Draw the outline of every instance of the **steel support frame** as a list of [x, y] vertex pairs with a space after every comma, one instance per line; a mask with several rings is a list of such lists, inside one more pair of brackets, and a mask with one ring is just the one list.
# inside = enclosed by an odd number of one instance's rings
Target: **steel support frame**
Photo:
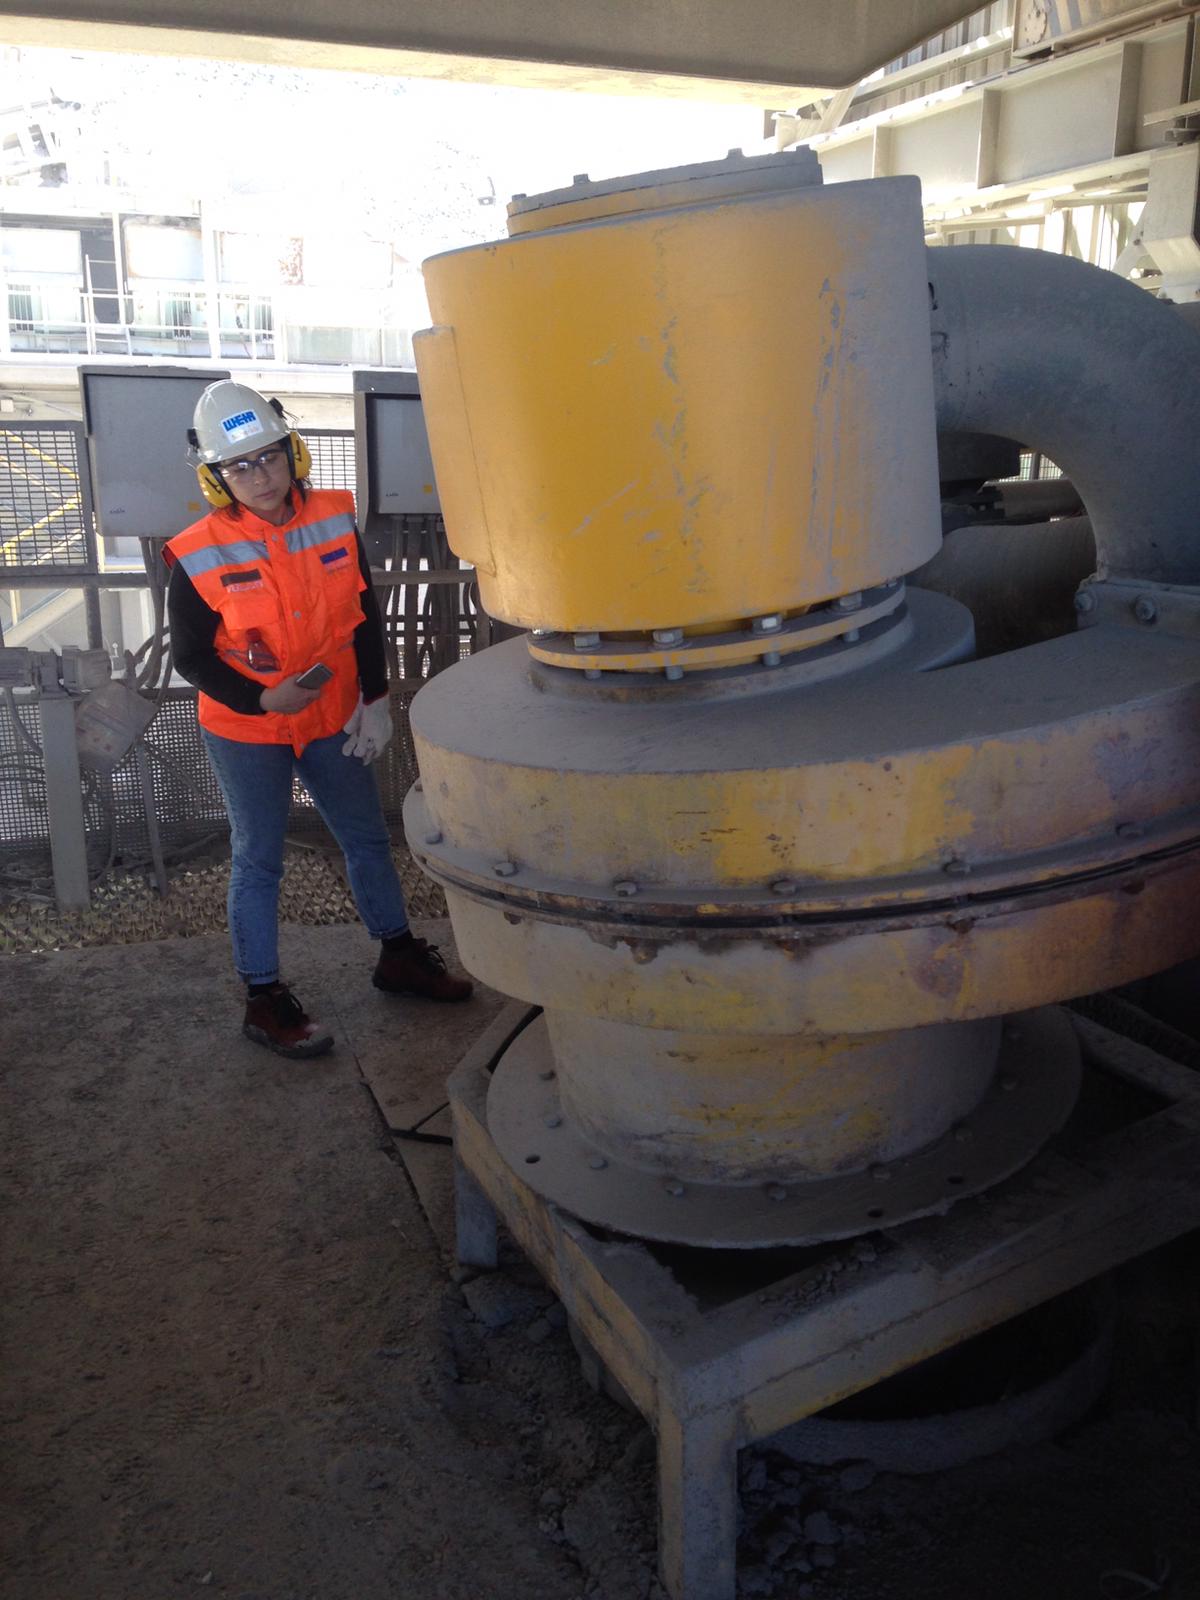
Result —
[[[1081, 1017], [1074, 1020], [1093, 1068], [1158, 1098], [1162, 1108], [1062, 1155], [1049, 1148], [1019, 1176], [940, 1218], [915, 1222], [875, 1235], [877, 1259], [866, 1265], [836, 1245], [821, 1262], [718, 1308], [703, 1311], [669, 1271], [636, 1242], [606, 1240], [535, 1194], [502, 1159], [487, 1132], [486, 1097], [492, 1066], [537, 1010], [516, 1002], [505, 1009], [463, 1060], [448, 1084], [455, 1136], [458, 1257], [464, 1266], [495, 1268], [499, 1220], [557, 1293], [579, 1333], [653, 1428], [658, 1442], [660, 1572], [672, 1600], [733, 1600], [736, 1592], [737, 1452], [787, 1426], [1200, 1225], [1200, 1075]], [[842, 1259], [843, 1271], [828, 1273], [832, 1259]]]

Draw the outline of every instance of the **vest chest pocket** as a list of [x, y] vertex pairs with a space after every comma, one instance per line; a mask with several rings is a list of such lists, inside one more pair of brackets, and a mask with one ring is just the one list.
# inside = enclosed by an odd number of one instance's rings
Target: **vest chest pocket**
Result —
[[339, 643], [349, 636], [364, 618], [359, 597], [361, 578], [356, 549], [352, 544], [347, 547], [336, 547], [320, 553], [316, 565], [319, 570], [314, 574], [317, 589], [326, 609], [331, 633]]
[[273, 677], [284, 671], [285, 639], [279, 601], [272, 591], [262, 588], [228, 589], [221, 597], [220, 610], [225, 641], [218, 640], [219, 651], [238, 669], [262, 677]]

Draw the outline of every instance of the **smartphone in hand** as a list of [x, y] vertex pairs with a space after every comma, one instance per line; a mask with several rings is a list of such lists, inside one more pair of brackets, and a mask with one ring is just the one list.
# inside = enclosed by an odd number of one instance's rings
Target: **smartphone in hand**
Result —
[[295, 680], [296, 685], [304, 690], [317, 689], [334, 676], [332, 670], [323, 663], [318, 662], [297, 676]]

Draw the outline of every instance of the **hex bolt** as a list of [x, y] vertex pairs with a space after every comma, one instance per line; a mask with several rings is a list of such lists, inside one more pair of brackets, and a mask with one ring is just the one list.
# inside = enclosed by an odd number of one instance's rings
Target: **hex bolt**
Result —
[[890, 1180], [892, 1175], [890, 1170], [887, 1166], [880, 1164], [875, 1164], [870, 1169], [870, 1175], [873, 1180], [877, 1182], [885, 1182]]
[[669, 1180], [664, 1186], [667, 1193], [674, 1197], [682, 1197], [685, 1193], [685, 1185], [677, 1180]]
[[414, 792], [419, 793], [423, 793], [423, 782], [419, 777], [414, 783], [412, 787]]
[[757, 634], [776, 632], [782, 627], [782, 614], [775, 614], [768, 614], [752, 619], [751, 626], [751, 631]]
[[602, 673], [600, 669], [590, 668], [584, 669], [584, 677], [586, 680], [593, 681], [601, 679]]
[[771, 893], [781, 897], [789, 897], [795, 894], [799, 887], [795, 880], [784, 878], [771, 882]]
[[681, 644], [684, 636], [682, 628], [652, 629], [652, 638], [655, 643], [661, 646], [673, 646]]
[[964, 876], [969, 875], [972, 869], [970, 863], [960, 858], [955, 857], [946, 862], [942, 869], [945, 874], [952, 876]]
[[851, 612], [860, 609], [862, 605], [863, 596], [861, 591], [854, 591], [838, 597], [834, 603], [836, 609], [845, 612]]
[[677, 681], [683, 678], [684, 674], [683, 668], [677, 665], [667, 665], [664, 671], [665, 678], [669, 681]]
[[856, 627], [846, 630], [841, 636], [843, 643], [848, 645], [858, 642], [860, 635], [860, 630]]
[[613, 891], [620, 897], [627, 898], [635, 896], [639, 893], [639, 885], [631, 880], [619, 880], [613, 883]]
[[1124, 839], [1136, 840], [1144, 837], [1145, 830], [1142, 824], [1135, 822], [1123, 822], [1118, 824], [1115, 830], [1117, 837]]
[[1077, 613], [1085, 615], [1095, 611], [1097, 602], [1095, 595], [1086, 590], [1079, 590], [1074, 597], [1074, 607]]
[[1145, 624], [1153, 624], [1158, 618], [1158, 607], [1156, 601], [1149, 595], [1140, 595], [1133, 603], [1133, 613], [1137, 620]]
[[557, 1114], [551, 1114], [544, 1118], [544, 1126], [548, 1129], [558, 1129], [562, 1124], [562, 1117]]
[[588, 1167], [596, 1172], [607, 1168], [607, 1160], [601, 1155], [595, 1154], [588, 1158]]
[[892, 589], [899, 587], [903, 580], [898, 577], [886, 580], [885, 588]]
[[579, 173], [574, 175], [573, 180], [574, 185], [588, 184], [590, 180], [588, 173]]
[[440, 830], [435, 829], [428, 832], [424, 835], [424, 842], [429, 845], [436, 845], [442, 842], [443, 835]]
[[770, 668], [779, 666], [781, 662], [781, 654], [777, 651], [769, 651], [762, 654], [761, 661], [763, 665]]
[[532, 638], [541, 639], [552, 637], [556, 630], [545, 627], [535, 627], [531, 629]]
[[775, 1183], [767, 1185], [765, 1192], [768, 1198], [776, 1202], [785, 1201], [788, 1197], [788, 1190], [782, 1185]]
[[578, 651], [587, 650], [597, 647], [600, 643], [600, 632], [581, 632], [573, 634], [573, 646]]
[[509, 860], [504, 860], [493, 863], [493, 870], [496, 876], [507, 878], [516, 875], [517, 870], [516, 864]]

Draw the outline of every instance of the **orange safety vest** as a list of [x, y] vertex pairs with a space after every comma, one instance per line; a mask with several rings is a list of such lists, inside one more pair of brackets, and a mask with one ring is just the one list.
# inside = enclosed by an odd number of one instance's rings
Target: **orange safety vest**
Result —
[[352, 635], [364, 616], [359, 596], [366, 588], [358, 562], [353, 496], [345, 491], [310, 490], [302, 504], [293, 490], [294, 516], [279, 528], [242, 506], [236, 516], [225, 510], [214, 511], [167, 542], [164, 553], [169, 566], [179, 563], [206, 604], [221, 617], [213, 644], [218, 654], [241, 674], [269, 688], [321, 661], [334, 672], [314, 702], [293, 716], [272, 711], [259, 715], [241, 715], [202, 692], [198, 696], [198, 722], [215, 735], [242, 742], [291, 745], [299, 755], [307, 744], [342, 730], [356, 707], [360, 686]]

